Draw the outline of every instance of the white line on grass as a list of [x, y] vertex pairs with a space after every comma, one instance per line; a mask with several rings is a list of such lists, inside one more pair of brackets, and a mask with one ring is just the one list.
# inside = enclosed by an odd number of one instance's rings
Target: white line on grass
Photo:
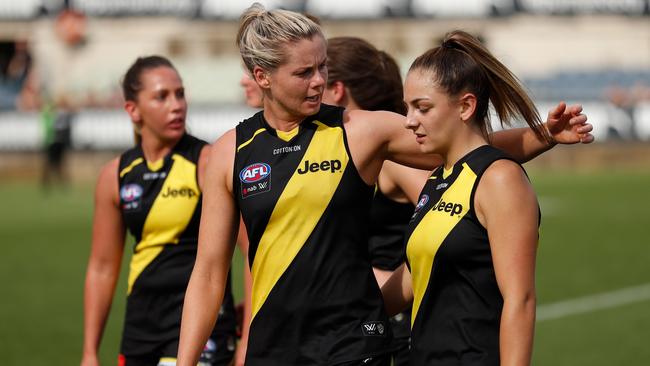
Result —
[[551, 320], [573, 315], [591, 312], [604, 309], [612, 308], [628, 304], [650, 300], [650, 283], [638, 286], [630, 287], [608, 292], [547, 304], [538, 306], [537, 311], [537, 321]]

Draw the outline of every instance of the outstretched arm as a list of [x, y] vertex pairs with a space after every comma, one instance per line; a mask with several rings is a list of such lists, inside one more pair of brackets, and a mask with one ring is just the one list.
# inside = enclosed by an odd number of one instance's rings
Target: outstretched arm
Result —
[[196, 366], [202, 350], [215, 324], [218, 312], [222, 302], [239, 223], [239, 216], [232, 192], [232, 174], [235, 145], [235, 135], [233, 129], [219, 139], [211, 149], [205, 176], [204, 192], [197, 256], [185, 297], [183, 309], [178, 355], [178, 366]]
[[553, 110], [549, 111], [547, 120], [545, 125], [554, 142], [550, 144], [544, 140], [540, 140], [531, 128], [518, 128], [495, 132], [491, 135], [493, 145], [507, 152], [520, 163], [524, 163], [547, 151], [557, 144], [592, 143], [594, 139], [590, 132], [594, 129], [591, 124], [587, 123], [587, 119], [586, 115], [582, 114], [582, 106], [578, 105], [574, 105], [567, 107], [564, 102], [560, 102]]
[[86, 274], [84, 294], [84, 332], [82, 366], [99, 366], [98, 351], [102, 336], [109, 313], [117, 281], [119, 277], [125, 234], [125, 228], [119, 207], [118, 188], [118, 159], [114, 159], [105, 166], [100, 173], [95, 192], [95, 205], [93, 221], [92, 246]]

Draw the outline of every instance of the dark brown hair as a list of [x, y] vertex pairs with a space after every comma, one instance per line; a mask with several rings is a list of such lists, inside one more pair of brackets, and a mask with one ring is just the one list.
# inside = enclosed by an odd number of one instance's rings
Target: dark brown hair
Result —
[[[154, 56], [141, 57], [137, 58], [135, 62], [130, 66], [123, 78], [122, 83], [122, 88], [124, 99], [127, 101], [137, 101], [138, 94], [142, 89], [141, 75], [146, 71], [160, 67], [168, 67], [175, 70], [173, 64], [166, 58], [161, 56], [153, 55]], [[134, 137], [136, 144], [141, 144], [141, 136], [137, 128], [134, 123]]]
[[393, 58], [385, 52], [377, 50], [374, 46], [362, 39], [354, 37], [337, 37], [329, 39], [327, 48], [328, 86], [340, 80], [350, 92], [352, 98], [363, 110], [383, 110], [392, 111], [403, 115], [407, 114], [403, 99], [403, 87], [399, 67]]
[[141, 57], [137, 58], [135, 62], [130, 66], [123, 78], [122, 83], [122, 89], [125, 101], [137, 101], [137, 95], [142, 88], [141, 77], [143, 72], [160, 67], [168, 67], [175, 70], [173, 64], [166, 58], [161, 56], [153, 55], [154, 56]]
[[487, 137], [491, 129], [488, 109], [491, 102], [502, 124], [510, 126], [512, 118], [520, 118], [525, 120], [539, 138], [551, 142], [552, 138], [542, 124], [539, 114], [534, 104], [515, 75], [509, 69], [493, 56], [490, 52], [478, 39], [466, 32], [457, 30], [447, 34], [441, 45], [429, 50], [417, 58], [410, 67], [409, 72], [416, 70], [432, 72], [435, 84], [440, 87], [453, 98], [466, 91], [473, 94], [477, 97], [476, 122]]

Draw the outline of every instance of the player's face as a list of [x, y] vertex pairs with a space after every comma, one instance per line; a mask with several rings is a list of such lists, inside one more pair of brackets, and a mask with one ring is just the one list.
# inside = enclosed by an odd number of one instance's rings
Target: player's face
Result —
[[273, 102], [294, 117], [301, 118], [315, 114], [319, 111], [323, 93], [327, 81], [326, 48], [325, 40], [320, 36], [315, 36], [310, 39], [303, 39], [297, 42], [290, 43], [285, 46], [285, 57], [286, 61], [270, 74], [270, 90]]
[[453, 100], [439, 87], [433, 83], [434, 79], [430, 72], [423, 72], [417, 69], [411, 71], [407, 76], [404, 89], [404, 100], [408, 107], [406, 127], [414, 132], [416, 141], [420, 146], [421, 151], [427, 153], [445, 153], [448, 149], [458, 128], [462, 125], [459, 115], [458, 103]]
[[251, 77], [248, 73], [244, 73], [240, 80], [240, 84], [244, 89], [245, 97], [245, 101], [248, 106], [254, 108], [259, 108], [263, 107], [263, 95], [262, 91], [256, 82]]
[[151, 136], [162, 141], [178, 140], [185, 132], [185, 126], [187, 110], [187, 102], [185, 98], [185, 92], [181, 78], [174, 69], [167, 67], [157, 67], [143, 72], [140, 77], [142, 88], [139, 92], [135, 104], [136, 119], [132, 114], [134, 121], [140, 121], [142, 137]]

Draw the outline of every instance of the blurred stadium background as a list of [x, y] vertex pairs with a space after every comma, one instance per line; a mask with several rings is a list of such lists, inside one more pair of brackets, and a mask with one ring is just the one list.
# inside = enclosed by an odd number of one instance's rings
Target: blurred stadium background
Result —
[[[650, 0], [271, 0], [259, 1], [267, 6], [306, 11], [321, 18], [327, 36], [361, 36], [394, 56], [405, 71], [416, 56], [434, 45], [449, 30], [461, 28], [480, 36], [490, 49], [525, 82], [543, 114], [556, 102], [583, 103], [599, 142], [589, 146], [558, 147], [527, 165], [542, 206], [543, 217], [537, 274], [539, 312], [534, 359], [534, 365], [650, 365], [650, 216], [646, 210], [650, 200]], [[100, 165], [132, 143], [131, 124], [121, 108], [118, 80], [136, 56], [158, 53], [170, 57], [182, 75], [190, 102], [188, 123], [193, 134], [211, 141], [252, 112], [244, 104], [239, 80], [243, 72], [234, 42], [238, 16], [251, 1], [235, 0], [0, 0], [0, 254], [1, 299], [0, 309], [0, 362], [9, 365], [71, 365], [79, 362], [82, 331], [82, 285], [89, 247], [93, 184]], [[44, 190], [41, 184], [44, 146], [60, 126], [45, 127], [57, 105], [75, 108], [62, 137], [71, 149], [64, 162], [69, 181]], [[105, 364], [115, 364], [125, 292], [122, 280], [108, 326], [101, 355]], [[75, 42], [63, 43], [59, 13], [66, 7], [85, 14]]]

